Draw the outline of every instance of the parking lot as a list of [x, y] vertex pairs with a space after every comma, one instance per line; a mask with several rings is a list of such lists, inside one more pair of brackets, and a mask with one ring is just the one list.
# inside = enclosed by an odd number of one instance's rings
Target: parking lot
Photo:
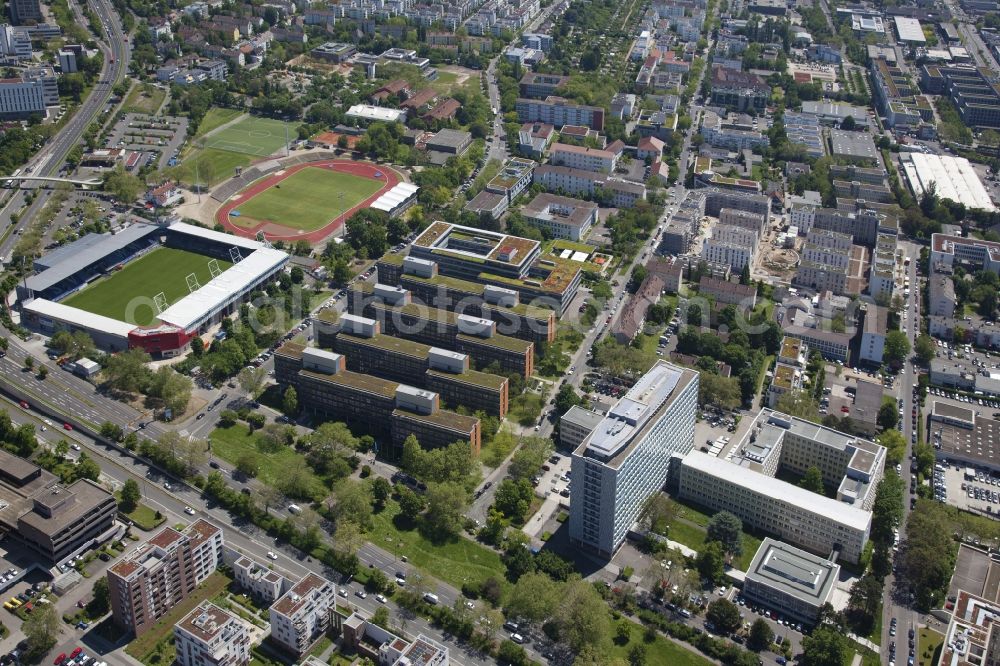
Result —
[[161, 169], [170, 165], [170, 160], [177, 155], [187, 136], [187, 128], [188, 122], [186, 118], [167, 116], [148, 116], [144, 114], [129, 113], [125, 115], [114, 125], [104, 147], [144, 152], [144, 159], [134, 167], [138, 168], [162, 155], [158, 165]]
[[967, 467], [960, 464], [944, 464], [943, 460], [936, 464], [933, 478], [935, 497], [959, 508], [974, 512], [1000, 515], [1000, 476], [981, 470], [974, 470], [970, 478]]

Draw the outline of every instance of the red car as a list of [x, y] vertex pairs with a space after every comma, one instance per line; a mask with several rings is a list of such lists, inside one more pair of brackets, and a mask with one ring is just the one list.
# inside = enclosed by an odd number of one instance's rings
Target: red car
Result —
[[29, 404], [25, 401], [23, 400], [19, 402], [20, 407], [24, 409], [28, 409], [29, 408]]
[[72, 425], [68, 423], [64, 423], [63, 428], [68, 431], [74, 430], [73, 429]]
[[76, 658], [81, 652], [82, 654], [82, 649], [81, 647], [77, 647], [70, 653], [70, 658]]
[[64, 653], [60, 653], [55, 659], [53, 663], [53, 664], [57, 666], [63, 662], [67, 659], [67, 655]]

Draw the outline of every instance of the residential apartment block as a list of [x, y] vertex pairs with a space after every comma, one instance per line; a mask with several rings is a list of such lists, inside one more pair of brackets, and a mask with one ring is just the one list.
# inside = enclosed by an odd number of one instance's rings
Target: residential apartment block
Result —
[[860, 360], [879, 365], [882, 365], [887, 329], [888, 312], [886, 308], [873, 304], [868, 304], [864, 318], [860, 351]]
[[[738, 454], [728, 461], [696, 451], [689, 452], [681, 463], [679, 478], [679, 496], [713, 510], [728, 510], [742, 519], [750, 527], [762, 530], [817, 554], [830, 555], [835, 549], [846, 562], [857, 563], [868, 539], [876, 487], [884, 471], [885, 449], [880, 446], [801, 419], [763, 408], [737, 447]], [[837, 499], [832, 499], [774, 478], [780, 466], [802, 475], [812, 466], [819, 467], [826, 486], [837, 489]]]
[[553, 143], [550, 149], [550, 163], [554, 165], [607, 174], [613, 171], [618, 158], [618, 154], [610, 151], [562, 143]]
[[558, 89], [566, 85], [569, 81], [569, 77], [566, 76], [528, 72], [521, 79], [519, 83], [519, 88], [521, 97], [526, 98], [543, 100], [550, 96], [555, 95]]
[[336, 604], [336, 586], [330, 581], [316, 574], [309, 573], [284, 594], [269, 610], [272, 641], [296, 656], [302, 656], [326, 631], [330, 625], [331, 611]]
[[610, 202], [613, 206], [621, 208], [631, 207], [646, 198], [646, 189], [643, 184], [625, 181], [609, 177], [604, 174], [554, 165], [539, 165], [534, 172], [534, 181], [540, 184], [548, 190], [569, 195], [593, 195], [597, 189], [601, 188], [610, 192], [612, 198]]
[[950, 318], [954, 316], [956, 302], [956, 295], [951, 275], [933, 271], [928, 280], [928, 315]]
[[334, 619], [343, 638], [344, 646], [353, 649], [359, 656], [382, 666], [449, 666], [450, 660], [448, 647], [422, 634], [409, 641], [374, 623], [363, 615], [356, 612], [347, 617], [343, 617], [339, 608], [335, 613]]
[[540, 122], [550, 124], [558, 128], [564, 125], [584, 125], [601, 132], [604, 128], [604, 108], [573, 104], [565, 99], [554, 96], [549, 96], [542, 100], [519, 98], [516, 103], [516, 110], [520, 122]]
[[711, 74], [711, 99], [713, 104], [732, 110], [742, 111], [753, 110], [759, 112], [763, 111], [770, 99], [770, 87], [760, 76], [747, 72], [741, 72], [713, 66]]
[[747, 124], [734, 120], [725, 120], [713, 112], [707, 110], [703, 112], [701, 134], [708, 145], [736, 150], [742, 150], [763, 148], [769, 145], [769, 137], [753, 124]]
[[756, 303], [756, 285], [744, 285], [727, 280], [706, 276], [702, 276], [699, 282], [698, 295], [714, 298], [716, 303], [731, 304], [737, 305], [746, 310], [752, 310]]
[[522, 208], [521, 213], [527, 223], [546, 230], [554, 237], [580, 241], [598, 221], [598, 205], [578, 199], [545, 193], [541, 193]]
[[723, 208], [725, 208], [753, 213], [763, 216], [766, 224], [769, 220], [771, 206], [770, 199], [765, 195], [730, 191], [718, 189], [705, 189], [704, 193], [704, 215], [719, 217]]
[[812, 349], [818, 350], [826, 360], [847, 362], [849, 356], [851, 336], [846, 333], [841, 333], [820, 328], [813, 328], [795, 324], [787, 323], [782, 326], [785, 334], [801, 339], [805, 343]]
[[347, 370], [345, 356], [289, 342], [275, 352], [275, 378], [282, 387], [294, 386], [304, 411], [351, 423], [356, 423], [381, 436], [389, 435], [391, 449], [387, 452], [393, 457], [401, 456], [404, 440], [414, 434], [425, 449], [447, 446], [456, 441], [468, 440], [477, 453], [481, 442], [480, 419], [441, 409], [439, 395], [431, 391]]
[[209, 602], [203, 602], [182, 619], [173, 629], [176, 653], [176, 663], [180, 666], [239, 666], [250, 663], [250, 635], [246, 623], [236, 616]]
[[282, 575], [247, 557], [241, 556], [234, 561], [231, 566], [235, 582], [250, 596], [261, 605], [269, 606], [276, 601], [291, 586], [291, 582]]
[[802, 389], [808, 357], [808, 346], [798, 338], [784, 336], [770, 383], [767, 390], [767, 406], [773, 409], [783, 394]]
[[200, 518], [181, 532], [171, 528], [165, 528], [138, 548], [129, 553], [109, 568], [107, 573], [113, 618], [117, 626], [138, 636], [142, 635], [179, 602], [186, 598], [215, 571], [222, 559], [223, 530]]
[[666, 481], [670, 456], [690, 452], [694, 444], [694, 427], [698, 388], [698, 372], [658, 361], [615, 405], [572, 454], [573, 484], [569, 525], [571, 542], [607, 558], [611, 558], [624, 541], [648, 497], [661, 489]]

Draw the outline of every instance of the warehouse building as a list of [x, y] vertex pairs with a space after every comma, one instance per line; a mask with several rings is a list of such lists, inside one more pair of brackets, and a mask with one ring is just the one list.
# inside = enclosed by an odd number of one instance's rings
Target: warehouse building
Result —
[[918, 202], [933, 182], [937, 196], [941, 199], [949, 199], [970, 208], [992, 211], [997, 210], [992, 199], [969, 160], [963, 157], [917, 153], [903, 153], [900, 157], [903, 173]]

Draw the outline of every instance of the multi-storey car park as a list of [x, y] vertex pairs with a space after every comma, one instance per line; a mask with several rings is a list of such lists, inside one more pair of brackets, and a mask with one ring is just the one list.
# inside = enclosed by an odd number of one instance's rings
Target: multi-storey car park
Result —
[[[698, 389], [698, 373], [659, 360], [609, 411], [585, 437], [572, 454], [573, 484], [568, 532], [572, 542], [603, 557], [612, 557], [637, 519], [647, 498], [661, 489], [667, 479], [671, 455], [690, 452], [694, 444], [694, 428]], [[585, 421], [577, 418], [574, 425], [585, 428]]]
[[[82, 244], [80, 252], [61, 252], [57, 262], [17, 286], [25, 325], [49, 336], [59, 330], [81, 330], [89, 333], [98, 346], [109, 351], [138, 348], [163, 357], [175, 356], [188, 349], [193, 338], [203, 334], [235, 311], [243, 300], [282, 271], [289, 260], [288, 254], [255, 241], [179, 222], [165, 226], [134, 224], [122, 232], [97, 243], [89, 240]], [[115, 281], [116, 273], [136, 262], [150, 259], [161, 248], [204, 256], [204, 264], [199, 261], [200, 279], [195, 271], [185, 275], [191, 264], [165, 275], [140, 275], [149, 283], [148, 292], [124, 293], [136, 287]], [[101, 290], [100, 307], [83, 308], [67, 305], [66, 300], [90, 293], [90, 289]], [[136, 325], [138, 308], [154, 313], [150, 325]], [[181, 295], [171, 303], [166, 295], [167, 286], [176, 286]], [[218, 261], [223, 261], [228, 267], [224, 271]], [[104, 276], [107, 280], [93, 284]]]
[[[836, 555], [848, 562], [858, 562], [868, 538], [876, 486], [883, 475], [886, 452], [880, 445], [768, 409], [761, 409], [745, 436], [726, 460], [697, 451], [690, 452], [680, 461], [676, 478], [679, 497], [712, 509], [730, 511], [751, 527], [778, 536], [791, 543], [824, 556]], [[836, 500], [774, 478], [780, 468], [801, 475], [814, 466], [820, 470], [825, 486], [836, 489]]]

